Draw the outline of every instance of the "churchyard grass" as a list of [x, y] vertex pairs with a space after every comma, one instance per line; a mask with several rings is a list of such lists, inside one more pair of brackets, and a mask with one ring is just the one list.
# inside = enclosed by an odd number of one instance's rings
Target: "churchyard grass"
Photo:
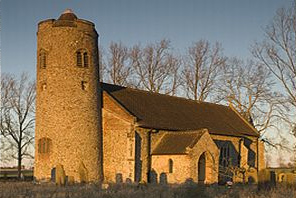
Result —
[[296, 198], [296, 186], [277, 185], [277, 187], [271, 188], [264, 188], [258, 189], [257, 185], [235, 185], [231, 187], [221, 186], [216, 185], [212, 186], [201, 186], [193, 184], [173, 185], [143, 185], [121, 184], [114, 184], [105, 189], [101, 189], [100, 185], [90, 184], [78, 184], [59, 187], [54, 184], [35, 184], [31, 182], [0, 182], [0, 198], [196, 198], [200, 197], [201, 198]]

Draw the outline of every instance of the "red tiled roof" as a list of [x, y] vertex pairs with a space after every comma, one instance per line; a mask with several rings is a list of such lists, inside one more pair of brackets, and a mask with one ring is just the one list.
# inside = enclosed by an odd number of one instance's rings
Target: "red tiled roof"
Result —
[[198, 131], [183, 132], [177, 133], [173, 132], [169, 132], [165, 134], [164, 135], [159, 143], [152, 152], [153, 155], [161, 155], [166, 154], [164, 155], [175, 154], [187, 154], [187, 148], [193, 148], [194, 146], [198, 141], [204, 133], [203, 129]]
[[160, 94], [129, 88], [103, 83], [101, 87], [129, 112], [137, 118], [137, 122], [141, 127], [148, 128], [179, 131], [192, 130], [208, 129], [210, 134], [214, 134], [238, 136], [244, 135], [259, 136], [258, 132], [250, 126], [235, 112], [228, 106], [204, 102], [199, 102], [183, 98]]

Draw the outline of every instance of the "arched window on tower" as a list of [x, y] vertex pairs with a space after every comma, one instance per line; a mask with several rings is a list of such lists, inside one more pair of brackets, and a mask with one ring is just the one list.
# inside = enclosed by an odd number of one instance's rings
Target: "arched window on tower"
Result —
[[49, 153], [51, 149], [51, 146], [52, 142], [50, 138], [47, 138], [45, 137], [38, 140], [38, 153], [43, 154]]
[[83, 55], [83, 59], [84, 67], [88, 67], [88, 56], [87, 52], [84, 52]]
[[169, 159], [168, 163], [169, 161], [169, 173], [173, 173], [173, 160], [171, 159]]
[[88, 67], [89, 63], [89, 59], [87, 51], [83, 49], [79, 50], [76, 53], [76, 65], [79, 67]]
[[82, 55], [80, 51], [79, 50], [76, 54], [76, 57], [77, 61], [76, 59], [77, 65], [78, 67], [82, 67]]
[[39, 56], [39, 60], [40, 68], [45, 69], [47, 65], [47, 54], [45, 50], [40, 50]]

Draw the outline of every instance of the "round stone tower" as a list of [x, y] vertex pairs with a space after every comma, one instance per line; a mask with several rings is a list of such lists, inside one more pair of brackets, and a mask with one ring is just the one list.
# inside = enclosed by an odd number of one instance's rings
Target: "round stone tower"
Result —
[[66, 10], [57, 20], [53, 19], [42, 21], [38, 24], [37, 41], [37, 81], [35, 143], [35, 160], [34, 175], [37, 180], [48, 179], [53, 178], [57, 175], [65, 175], [77, 181], [99, 181], [102, 177], [102, 144], [101, 121], [101, 93], [99, 88], [98, 36], [94, 24], [88, 21], [80, 19], [70, 10]]

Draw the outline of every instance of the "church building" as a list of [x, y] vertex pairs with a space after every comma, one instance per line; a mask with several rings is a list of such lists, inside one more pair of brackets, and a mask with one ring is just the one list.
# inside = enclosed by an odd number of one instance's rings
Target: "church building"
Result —
[[259, 140], [259, 132], [232, 107], [204, 102], [199, 102], [183, 98], [144, 91], [100, 82], [99, 75], [98, 35], [92, 22], [78, 18], [71, 10], [67, 10], [57, 19], [50, 19], [42, 21], [38, 24], [37, 41], [37, 82], [35, 148], [35, 160], [34, 175], [37, 180], [49, 180], [54, 177], [57, 166], [62, 167], [66, 176], [77, 182], [134, 182], [179, 183], [190, 181], [208, 184], [226, 181], [240, 182], [245, 181], [257, 181], [258, 171], [265, 168], [263, 143]]

